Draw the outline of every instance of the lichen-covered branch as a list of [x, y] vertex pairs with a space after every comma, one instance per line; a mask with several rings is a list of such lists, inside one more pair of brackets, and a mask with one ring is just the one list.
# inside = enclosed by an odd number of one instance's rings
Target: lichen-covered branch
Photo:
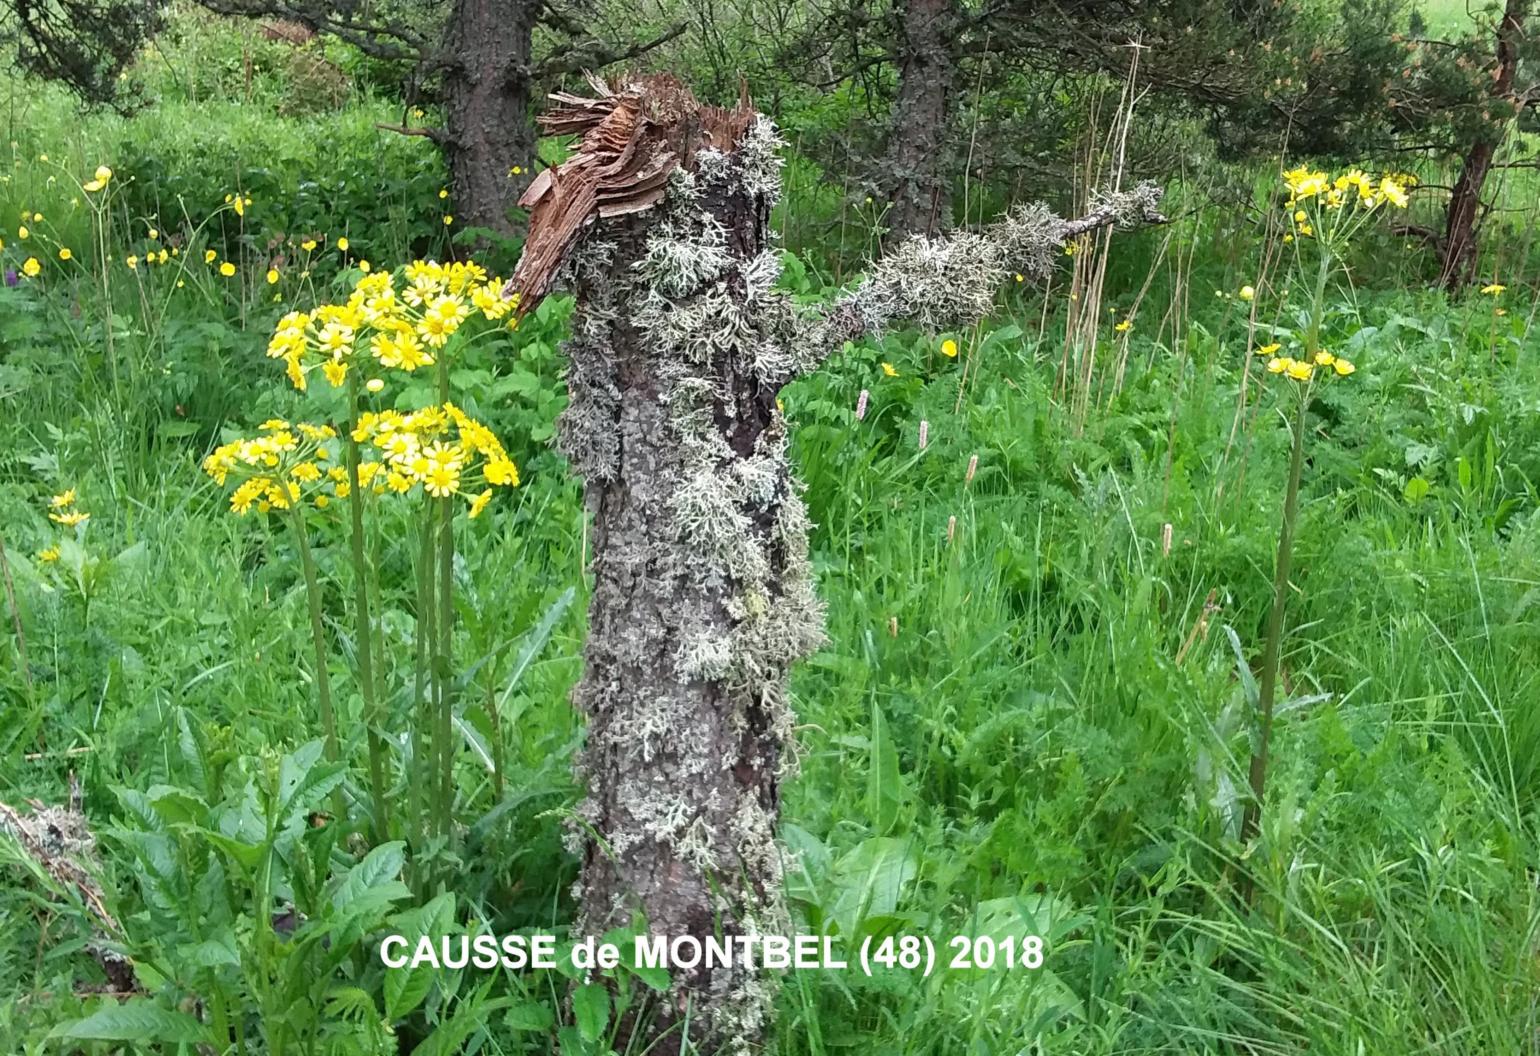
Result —
[[796, 374], [809, 372], [846, 342], [906, 325], [932, 331], [967, 327], [990, 313], [1001, 288], [1018, 273], [1036, 282], [1047, 277], [1066, 243], [1087, 232], [1109, 226], [1129, 227], [1166, 222], [1158, 207], [1163, 192], [1155, 183], [1145, 182], [1128, 191], [1097, 195], [1086, 215], [1066, 221], [1041, 203], [1020, 207], [981, 231], [966, 231], [939, 238], [912, 237], [887, 254], [856, 287], [821, 310], [800, 312], [787, 302], [780, 306], [784, 328], [794, 335], [787, 344], [799, 350]]

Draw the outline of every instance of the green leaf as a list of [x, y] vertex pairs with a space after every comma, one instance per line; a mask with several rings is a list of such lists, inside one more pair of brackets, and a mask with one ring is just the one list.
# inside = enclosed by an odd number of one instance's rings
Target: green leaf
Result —
[[549, 1029], [554, 1022], [554, 1014], [548, 1006], [538, 1002], [528, 1001], [513, 1005], [509, 1010], [505, 1020], [507, 1026], [513, 1030], [523, 1030], [544, 1032]]
[[133, 999], [119, 1004], [110, 1002], [84, 1018], [58, 1024], [48, 1036], [56, 1039], [199, 1044], [212, 1042], [212, 1037], [205, 1026], [191, 1016], [164, 1008], [148, 999]]
[[333, 910], [343, 910], [373, 890], [389, 886], [394, 889], [404, 862], [404, 842], [393, 841], [374, 848], [343, 877], [332, 897]]
[[869, 810], [877, 833], [887, 833], [896, 823], [905, 798], [896, 750], [888, 733], [886, 721], [874, 697], [871, 710], [870, 753], [867, 796]]
[[572, 1001], [574, 1018], [580, 1034], [588, 1042], [597, 1041], [602, 1034], [609, 1019], [610, 1007], [610, 998], [607, 988], [597, 984], [589, 984], [578, 988], [573, 995]]

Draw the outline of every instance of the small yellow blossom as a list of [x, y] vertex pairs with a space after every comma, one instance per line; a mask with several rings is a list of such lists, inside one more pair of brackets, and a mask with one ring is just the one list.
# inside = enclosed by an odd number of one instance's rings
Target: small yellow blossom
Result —
[[29, 229], [24, 225], [18, 226], [18, 238], [25, 241], [30, 235]]
[[1295, 362], [1289, 357], [1273, 357], [1267, 364], [1267, 369], [1270, 373], [1277, 374], [1281, 374], [1288, 370]]
[[941, 353], [949, 358], [955, 358], [958, 353], [958, 347], [956, 341], [950, 338], [943, 341], [941, 345]]
[[1302, 361], [1293, 361], [1286, 370], [1287, 375], [1294, 380], [1305, 381], [1310, 379], [1313, 373], [1313, 368], [1312, 364]]
[[1259, 347], [1255, 350], [1255, 354], [1263, 356], [1271, 356], [1278, 351], [1282, 346], [1278, 343], [1270, 343]]
[[1479, 290], [1482, 295], [1495, 296], [1502, 294], [1506, 290], [1506, 286], [1502, 284], [1494, 283], [1483, 287]]
[[269, 285], [276, 284], [280, 278], [280, 274], [276, 268], [270, 268], [266, 274], [266, 280]]
[[306, 239], [301, 244], [302, 249], [307, 252], [311, 252], [315, 250], [317, 246], [316, 240], [312, 239]]
[[891, 363], [885, 362], [881, 362], [881, 368], [886, 376], [891, 377], [895, 377], [899, 375], [899, 373]]
[[71, 250], [67, 247], [61, 247], [58, 251], [58, 256], [61, 261], [67, 261], [71, 260], [73, 255]]
[[89, 519], [90, 515], [78, 510], [71, 510], [61, 513], [49, 513], [50, 520], [68, 527], [76, 526]]
[[452, 215], [447, 214], [443, 216], [442, 221], [445, 226], [449, 226], [453, 224], [454, 219]]
[[1336, 357], [1331, 364], [1336, 373], [1340, 376], [1345, 376], [1353, 374], [1356, 370], [1355, 365], [1350, 361], [1340, 357]]
[[1131, 319], [1123, 319], [1114, 326], [1115, 331], [1120, 333], [1130, 331], [1133, 325]]
[[131, 254], [125, 258], [125, 263], [130, 270], [136, 270], [140, 259], [137, 255]]
[[113, 176], [113, 170], [105, 165], [99, 165], [96, 169], [94, 175], [96, 181], [105, 184], [110, 181]]
[[1335, 361], [1336, 356], [1323, 349], [1316, 352], [1314, 359], [1315, 364], [1321, 366], [1331, 366]]
[[469, 512], [469, 517], [473, 519], [479, 516], [489, 503], [494, 494], [492, 488], [487, 488], [477, 495], [471, 502]]
[[236, 267], [231, 261], [225, 261], [220, 264], [219, 270], [221, 275], [228, 278], [236, 275]]
[[447, 199], [449, 195], [447, 188], [441, 188], [437, 196], [441, 199]]
[[34, 257], [29, 257], [24, 263], [22, 267], [23, 273], [29, 277], [35, 277], [41, 272], [41, 266], [38, 260]]
[[345, 237], [339, 237], [336, 241], [336, 248], [342, 252], [346, 252], [349, 248], [349, 240]]
[[383, 379], [377, 378], [371, 378], [366, 383], [365, 388], [371, 393], [377, 393], [383, 390], [385, 386]]
[[334, 360], [329, 360], [322, 366], [323, 374], [333, 387], [338, 387], [342, 385], [346, 376], [348, 364]]
[[1243, 285], [1240, 289], [1238, 295], [1241, 300], [1249, 302], [1253, 300], [1255, 293], [1254, 287], [1250, 285]]
[[45, 548], [37, 552], [37, 558], [41, 561], [47, 563], [55, 562], [59, 559], [60, 553], [59, 548], [55, 546]]
[[52, 509], [63, 509], [72, 506], [76, 500], [76, 491], [73, 487], [63, 492], [55, 495], [50, 498], [49, 504]]
[[218, 255], [216, 251], [212, 249], [209, 249], [205, 251], [204, 257], [205, 263], [211, 264], [216, 260]]

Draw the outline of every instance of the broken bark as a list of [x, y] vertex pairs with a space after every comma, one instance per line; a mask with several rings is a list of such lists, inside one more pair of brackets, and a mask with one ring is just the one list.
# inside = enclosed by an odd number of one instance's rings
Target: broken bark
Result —
[[[608, 85], [594, 81], [595, 98], [561, 95], [545, 126], [583, 137], [571, 160], [538, 177], [523, 200], [532, 209], [530, 240], [506, 292], [527, 312], [559, 281], [575, 289], [577, 308], [567, 349], [569, 405], [560, 422], [560, 446], [583, 479], [593, 538], [593, 583], [584, 673], [573, 695], [588, 724], [578, 775], [589, 790], [570, 840], [581, 857], [582, 931], [595, 935], [642, 917], [653, 935], [709, 937], [787, 933], [779, 850], [774, 837], [782, 783], [791, 769], [787, 672], [823, 640], [823, 620], [808, 561], [809, 522], [786, 456], [786, 425], [775, 400], [779, 389], [852, 339], [901, 321], [934, 327], [978, 319], [1012, 271], [1043, 275], [1070, 237], [1093, 226], [1158, 219], [1154, 187], [1104, 200], [1082, 221], [1062, 221], [1041, 205], [1022, 210], [984, 232], [905, 242], [848, 295], [819, 310], [804, 310], [775, 289], [781, 266], [768, 216], [780, 190], [780, 140], [746, 100], [730, 111], [701, 105], [671, 76]], [[773, 996], [769, 978], [745, 967], [676, 971], [656, 1007], [634, 1011], [617, 1043], [675, 1055], [688, 1040], [702, 1054], [757, 1051], [769, 1026]]]

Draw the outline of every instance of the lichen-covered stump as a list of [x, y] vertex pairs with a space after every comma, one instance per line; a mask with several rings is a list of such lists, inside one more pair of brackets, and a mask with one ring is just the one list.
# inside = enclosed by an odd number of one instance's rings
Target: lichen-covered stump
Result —
[[[701, 105], [671, 76], [608, 84], [594, 81], [594, 98], [559, 95], [545, 127], [582, 136], [576, 155], [536, 179], [522, 203], [532, 208], [529, 241], [508, 290], [526, 311], [560, 280], [577, 294], [560, 444], [584, 482], [592, 529], [594, 579], [583, 675], [573, 695], [589, 726], [579, 769], [589, 791], [573, 836], [582, 856], [582, 929], [595, 935], [643, 916], [654, 935], [710, 937], [787, 931], [774, 831], [792, 721], [785, 697], [788, 670], [822, 640], [822, 617], [807, 559], [808, 520], [785, 456], [786, 436], [775, 393], [850, 339], [900, 320], [934, 326], [980, 317], [1011, 270], [1042, 274], [1066, 238], [1097, 225], [1155, 218], [1156, 190], [1107, 199], [1087, 219], [1067, 222], [1036, 206], [983, 233], [906, 243], [849, 295], [811, 314], [774, 290], [780, 263], [767, 220], [780, 188], [779, 140], [746, 99], [730, 111]], [[754, 1050], [767, 1029], [774, 995], [767, 978], [748, 969], [676, 971], [666, 999], [635, 1015], [625, 1030], [643, 1031], [651, 1053], [678, 1053], [686, 1021], [693, 1045], [708, 1053]]]

